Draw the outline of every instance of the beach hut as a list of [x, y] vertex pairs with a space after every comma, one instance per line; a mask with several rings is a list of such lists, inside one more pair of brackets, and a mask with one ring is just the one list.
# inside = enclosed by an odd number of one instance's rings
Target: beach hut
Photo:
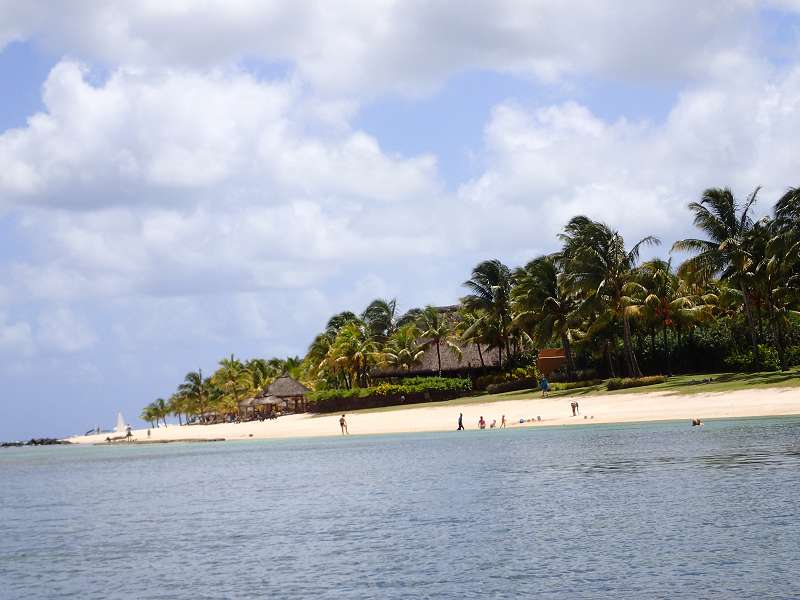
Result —
[[306, 395], [310, 390], [298, 381], [287, 375], [282, 375], [274, 380], [267, 388], [263, 396], [266, 398], [272, 398], [278, 403], [282, 404], [285, 410], [289, 409], [290, 404], [293, 404], [294, 412], [305, 412], [306, 408]]
[[248, 411], [255, 412], [255, 404], [256, 398], [249, 398], [239, 401], [238, 405], [239, 413], [247, 417]]

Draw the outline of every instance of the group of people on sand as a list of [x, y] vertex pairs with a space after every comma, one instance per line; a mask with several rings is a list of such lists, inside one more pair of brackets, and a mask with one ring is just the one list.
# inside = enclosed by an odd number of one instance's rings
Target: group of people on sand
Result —
[[[507, 422], [506, 417], [503, 413], [499, 427], [497, 424], [497, 420], [493, 419], [489, 425], [489, 429], [498, 428], [507, 428]], [[465, 430], [463, 422], [463, 413], [459, 413], [457, 425], [457, 431]], [[487, 425], [486, 421], [482, 415], [481, 415], [478, 421], [478, 428], [482, 430], [486, 429]]]

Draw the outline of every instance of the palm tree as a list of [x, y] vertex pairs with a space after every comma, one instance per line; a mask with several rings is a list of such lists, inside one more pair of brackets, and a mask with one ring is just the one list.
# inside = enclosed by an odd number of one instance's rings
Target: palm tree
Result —
[[546, 345], [553, 339], [557, 339], [561, 344], [566, 361], [567, 371], [569, 379], [574, 381], [575, 367], [571, 346], [571, 341], [576, 330], [575, 312], [578, 306], [577, 298], [559, 280], [559, 254], [536, 258], [514, 272], [514, 287], [512, 291], [512, 306], [514, 310], [514, 321], [540, 346]]
[[375, 342], [371, 340], [364, 326], [356, 322], [349, 322], [340, 329], [328, 353], [325, 364], [335, 369], [340, 369], [344, 376], [347, 387], [366, 387], [369, 373], [370, 366], [376, 363], [379, 355]]
[[408, 371], [413, 366], [419, 364], [425, 350], [423, 345], [419, 344], [420, 331], [412, 322], [397, 329], [388, 341], [384, 348], [383, 355], [383, 362], [390, 366]]
[[480, 311], [480, 319], [485, 321], [487, 331], [491, 330], [499, 351], [500, 363], [502, 367], [502, 350], [505, 346], [507, 358], [510, 354], [509, 333], [511, 322], [510, 300], [512, 285], [512, 275], [510, 269], [499, 260], [495, 259], [481, 262], [473, 269], [471, 278], [462, 284], [472, 293], [462, 298], [461, 302], [466, 308], [476, 312]]
[[630, 314], [628, 307], [637, 303], [634, 294], [641, 294], [644, 290], [635, 280], [635, 272], [641, 247], [645, 245], [659, 245], [661, 240], [653, 236], [646, 236], [636, 243], [630, 250], [626, 249], [623, 237], [603, 223], [592, 221], [583, 215], [570, 220], [560, 237], [564, 245], [562, 253], [565, 266], [564, 282], [567, 288], [581, 298], [579, 310], [585, 314], [592, 313], [597, 315], [596, 323], [609, 323], [615, 320], [621, 321], [623, 326], [623, 347], [627, 373], [633, 377], [642, 377], [631, 343]]
[[157, 398], [152, 405], [153, 413], [155, 417], [156, 423], [160, 418], [163, 422], [166, 429], [167, 426], [166, 417], [170, 412], [170, 408], [167, 403], [163, 398]]
[[218, 364], [220, 368], [215, 373], [212, 377], [212, 381], [222, 389], [224, 393], [221, 399], [222, 403], [222, 407], [225, 412], [237, 412], [238, 408], [239, 402], [243, 395], [252, 389], [253, 381], [250, 373], [238, 359], [231, 355], [230, 358], [221, 359]]
[[756, 188], [742, 205], [737, 201], [730, 189], [710, 188], [704, 191], [700, 202], [691, 202], [688, 207], [694, 214], [694, 224], [707, 235], [708, 239], [686, 239], [675, 242], [673, 250], [696, 253], [680, 268], [703, 273], [710, 277], [719, 274], [723, 279], [732, 281], [742, 292], [745, 312], [753, 350], [754, 364], [758, 365], [758, 343], [748, 281], [754, 265], [748, 246], [748, 239], [753, 226], [750, 210], [756, 199], [760, 188]]
[[458, 311], [458, 319], [456, 324], [454, 330], [461, 342], [467, 344], [471, 343], [475, 345], [478, 353], [482, 368], [485, 368], [485, 362], [483, 357], [481, 345], [485, 340], [487, 336], [483, 326], [484, 321], [478, 311], [471, 310], [461, 305]]
[[190, 408], [189, 412], [200, 416], [201, 420], [204, 421], [208, 406], [209, 395], [208, 391], [209, 384], [208, 380], [204, 380], [201, 369], [187, 373], [184, 378], [184, 382], [178, 386], [178, 393], [187, 399], [188, 404]]
[[442, 373], [440, 347], [444, 342], [452, 352], [458, 355], [462, 352], [460, 349], [450, 338], [452, 331], [451, 326], [443, 316], [442, 312], [435, 307], [428, 305], [422, 312], [419, 320], [421, 331], [421, 336], [428, 339], [427, 345], [435, 345], [437, 354], [438, 376], [441, 377]]
[[361, 315], [361, 319], [365, 324], [371, 338], [377, 342], [382, 343], [386, 341], [397, 328], [397, 303], [396, 299], [387, 300], [381, 299], [375, 299], [369, 304]]
[[157, 410], [153, 403], [146, 405], [140, 414], [140, 418], [144, 421], [149, 423], [151, 428], [158, 425], [158, 421]]

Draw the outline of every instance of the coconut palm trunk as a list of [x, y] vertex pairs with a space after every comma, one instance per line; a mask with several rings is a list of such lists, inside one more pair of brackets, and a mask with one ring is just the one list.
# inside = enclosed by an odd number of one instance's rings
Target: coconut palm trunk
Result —
[[740, 285], [740, 290], [743, 295], [743, 303], [752, 345], [753, 353], [753, 365], [757, 370], [760, 366], [760, 360], [758, 352], [758, 346], [757, 337], [752, 308], [746, 286], [742, 282]]
[[642, 375], [641, 371], [640, 371], [633, 351], [629, 321], [627, 315], [623, 314], [623, 340], [626, 368], [626, 369], [630, 377], [641, 377]]
[[575, 381], [575, 366], [573, 356], [572, 356], [570, 344], [568, 336], [566, 333], [562, 333], [561, 337], [562, 347], [566, 361], [567, 373], [569, 381]]
[[437, 337], [436, 341], [435, 339], [437, 356], [438, 370], [438, 376], [442, 378], [442, 368], [441, 364], [440, 347], [440, 341]]

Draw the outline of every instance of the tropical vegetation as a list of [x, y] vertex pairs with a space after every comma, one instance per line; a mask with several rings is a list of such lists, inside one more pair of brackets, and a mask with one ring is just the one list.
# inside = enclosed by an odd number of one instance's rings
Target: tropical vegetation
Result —
[[[424, 385], [408, 377], [423, 374], [435, 377], [426, 385], [441, 386], [442, 375], [465, 377], [478, 387], [492, 383], [510, 389], [536, 378], [535, 359], [541, 348], [559, 348], [567, 360], [556, 378], [568, 382], [610, 377], [622, 386], [662, 380], [641, 378], [691, 372], [783, 370], [800, 363], [800, 188], [791, 189], [778, 199], [768, 217], [754, 218], [760, 189], [740, 201], [730, 189], [710, 188], [689, 206], [698, 235], [677, 241], [664, 253], [660, 238], [649, 234], [631, 244], [612, 226], [582, 215], [569, 219], [559, 237], [560, 249], [512, 269], [496, 258], [477, 263], [463, 284], [465, 293], [456, 306], [414, 308], [400, 313], [396, 299], [375, 299], [359, 313], [346, 311], [333, 315], [312, 342], [304, 358], [242, 360], [229, 355], [208, 378], [199, 371], [189, 372], [168, 401], [158, 400], [144, 409], [142, 418], [156, 425], [172, 413], [180, 419], [205, 419], [210, 415], [235, 413], [240, 401], [262, 389], [281, 373], [288, 373], [313, 390], [317, 401], [373, 397], [417, 392], [384, 386]], [[478, 356], [466, 369], [459, 357], [468, 351]], [[444, 372], [443, 363], [448, 356], [461, 367]], [[652, 258], [640, 259], [645, 249]]]

